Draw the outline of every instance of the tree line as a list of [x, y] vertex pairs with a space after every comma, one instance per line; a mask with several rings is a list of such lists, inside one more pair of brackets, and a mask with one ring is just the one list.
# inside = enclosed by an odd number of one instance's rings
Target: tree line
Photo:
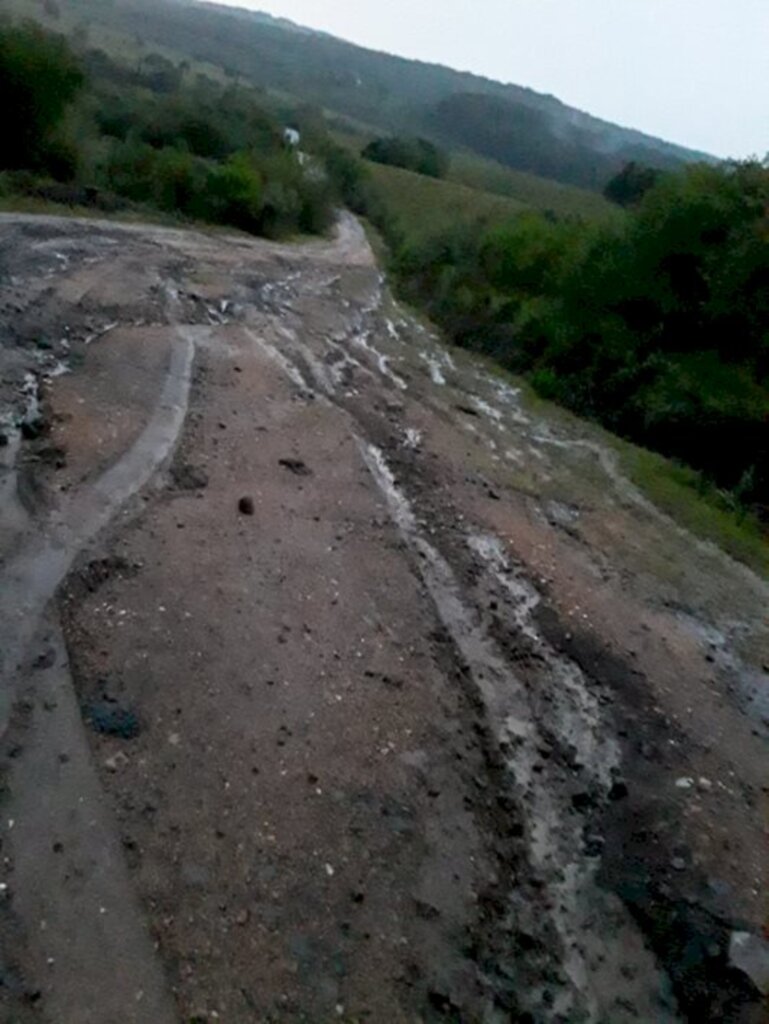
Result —
[[[105, 52], [88, 48], [76, 53], [66, 39], [32, 24], [0, 26], [0, 98], [7, 117], [0, 145], [0, 190], [46, 196], [111, 209], [131, 204], [238, 228], [275, 238], [301, 232], [321, 233], [329, 227], [338, 195], [323, 165], [322, 154], [303, 162], [284, 145], [280, 122], [259, 101], [258, 92], [230, 81], [220, 82], [155, 54], [147, 54], [133, 67], [113, 61]], [[331, 143], [323, 136], [315, 140], [321, 150]]]
[[449, 231], [422, 244], [399, 247], [394, 264], [405, 297], [422, 305], [456, 343], [491, 355], [511, 371], [528, 375], [539, 393], [599, 422], [622, 436], [691, 465], [744, 504], [769, 513], [769, 169], [758, 162], [719, 166], [697, 165], [646, 180], [638, 203], [614, 222], [598, 225], [527, 212], [509, 221]]

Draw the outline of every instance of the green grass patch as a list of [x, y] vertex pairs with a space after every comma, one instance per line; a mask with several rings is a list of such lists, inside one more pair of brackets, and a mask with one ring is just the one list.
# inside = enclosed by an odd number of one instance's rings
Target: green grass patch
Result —
[[667, 459], [662, 456], [612, 437], [612, 442], [618, 452], [622, 470], [632, 482], [655, 506], [700, 539], [712, 542], [738, 561], [742, 562], [769, 579], [769, 537], [766, 530], [752, 513], [740, 508], [729, 496], [708, 482], [697, 471]]
[[[210, 224], [190, 221], [170, 213], [165, 213], [154, 208], [143, 208], [125, 209], [109, 212], [84, 205], [56, 202], [43, 198], [18, 194], [0, 194], [0, 212], [78, 218], [85, 218], [91, 220], [106, 220], [125, 223], [180, 227], [191, 227], [213, 229]], [[237, 233], [232, 229], [228, 229], [228, 233]]]
[[449, 180], [475, 189], [504, 196], [537, 210], [550, 211], [558, 216], [579, 217], [588, 220], [607, 220], [622, 216], [621, 211], [598, 193], [577, 187], [563, 184], [528, 173], [511, 169], [491, 160], [470, 153], [454, 152], [451, 156], [451, 166], [448, 176]]
[[478, 221], [492, 222], [507, 219], [525, 209], [523, 204], [513, 199], [480, 191], [454, 182], [426, 177], [403, 169], [369, 163], [368, 167], [375, 185], [397, 227], [408, 242], [420, 242], [457, 224], [472, 224]]
[[[254, 236], [227, 225], [219, 225], [150, 208], [138, 207], [113, 211], [107, 211], [83, 205], [56, 202], [32, 196], [0, 194], [0, 213], [25, 214], [110, 222], [151, 227], [162, 227], [192, 230], [214, 236], [241, 237], [246, 240], [254, 240]], [[281, 241], [297, 245], [310, 244], [314, 239], [307, 236], [287, 237]]]
[[[472, 354], [469, 358], [483, 363], [487, 371], [514, 387], [521, 389], [526, 410], [541, 417], [557, 427], [568, 437], [580, 437], [597, 442], [617, 452], [619, 470], [634, 487], [660, 511], [700, 540], [709, 541], [733, 558], [769, 580], [769, 531], [754, 514], [740, 506], [731, 495], [719, 489], [696, 470], [626, 441], [599, 426], [540, 396], [526, 379], [510, 374], [489, 358]], [[453, 349], [456, 358], [463, 358], [463, 350]]]

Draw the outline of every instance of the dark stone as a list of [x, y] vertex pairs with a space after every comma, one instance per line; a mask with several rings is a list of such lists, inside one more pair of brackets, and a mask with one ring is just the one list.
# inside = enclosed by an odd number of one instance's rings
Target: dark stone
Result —
[[36, 457], [42, 462], [53, 466], [58, 469], [64, 468], [67, 463], [67, 454], [65, 449], [61, 446], [49, 444], [40, 447]]
[[84, 710], [86, 720], [96, 732], [117, 737], [123, 739], [132, 739], [138, 736], [141, 730], [139, 722], [135, 713], [129, 709], [122, 707], [115, 702], [106, 699], [88, 704]]
[[80, 582], [89, 593], [94, 593], [114, 576], [126, 578], [136, 575], [138, 569], [137, 565], [133, 565], [119, 555], [106, 558], [93, 560], [79, 572]]
[[255, 507], [253, 499], [248, 496], [244, 496], [239, 500], [238, 507], [240, 513], [247, 516], [253, 516], [255, 512]]
[[430, 904], [420, 900], [415, 900], [415, 908], [417, 916], [422, 919], [428, 921], [435, 920], [440, 917], [440, 912], [437, 908]]
[[41, 653], [33, 662], [33, 669], [38, 670], [44, 670], [49, 668], [54, 664], [56, 656], [54, 648], [48, 648], [45, 652]]
[[450, 1017], [458, 1020], [457, 1016], [460, 1011], [460, 1007], [456, 1004], [448, 994], [435, 990], [430, 990], [427, 995], [428, 1003], [431, 1009], [441, 1014], [446, 1017]]
[[175, 466], [171, 471], [171, 476], [174, 484], [178, 489], [191, 491], [204, 489], [208, 486], [209, 480], [207, 473], [200, 468], [186, 463], [179, 466]]
[[312, 472], [306, 464], [301, 459], [287, 458], [283, 458], [279, 460], [279, 465], [296, 475], [301, 476], [308, 476], [312, 475]]
[[33, 419], [25, 419], [20, 425], [21, 434], [24, 440], [35, 440], [42, 435], [44, 428], [44, 424], [43, 420], [39, 418]]

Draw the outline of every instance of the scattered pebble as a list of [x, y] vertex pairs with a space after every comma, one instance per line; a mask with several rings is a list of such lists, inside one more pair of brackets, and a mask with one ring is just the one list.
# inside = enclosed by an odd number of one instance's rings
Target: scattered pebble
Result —
[[105, 760], [104, 764], [108, 771], [114, 773], [125, 767], [129, 763], [129, 759], [125, 753], [119, 751]]

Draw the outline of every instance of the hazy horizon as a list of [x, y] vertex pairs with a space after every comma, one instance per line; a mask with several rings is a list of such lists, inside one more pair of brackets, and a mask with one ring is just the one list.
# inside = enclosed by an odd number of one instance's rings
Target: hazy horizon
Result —
[[419, 6], [406, 0], [389, 0], [388, 5], [348, 0], [214, 0], [219, 3], [261, 11], [337, 35], [353, 43], [415, 59], [430, 61], [552, 94], [565, 103], [602, 118], [689, 147], [725, 157], [765, 156], [769, 150], [769, 99], [764, 85], [769, 75], [769, 4], [764, 0], [733, 0], [728, 6], [721, 0], [668, 0], [623, 0], [619, 12], [616, 0], [479, 0], [424, 0]]

